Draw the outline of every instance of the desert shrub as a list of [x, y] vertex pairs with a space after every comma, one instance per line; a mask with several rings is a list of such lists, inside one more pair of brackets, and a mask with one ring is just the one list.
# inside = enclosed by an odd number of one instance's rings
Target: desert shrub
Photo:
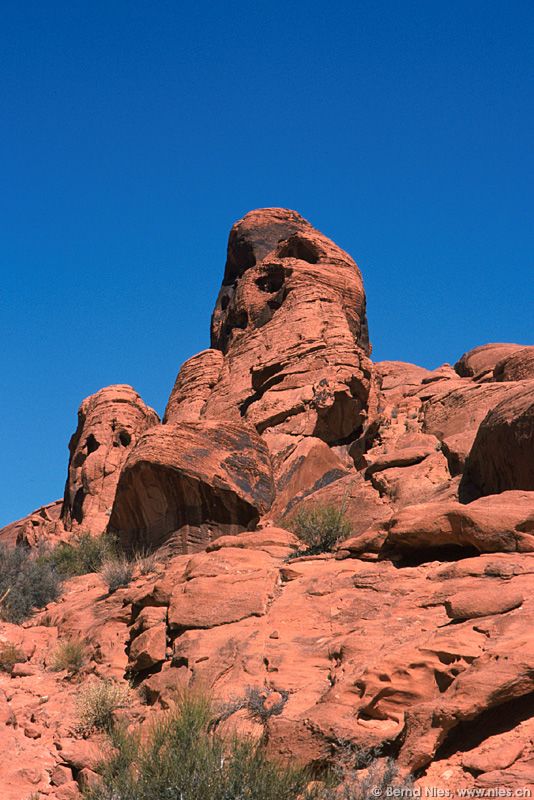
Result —
[[113, 592], [122, 587], [128, 586], [132, 578], [133, 572], [133, 563], [123, 556], [106, 559], [102, 564], [100, 570], [100, 574], [107, 585], [110, 592]]
[[304, 792], [308, 779], [304, 772], [279, 766], [266, 760], [263, 750], [249, 740], [226, 739], [217, 733], [210, 733], [210, 724], [213, 713], [210, 702], [201, 697], [181, 697], [174, 709], [158, 722], [143, 740], [133, 734], [118, 730], [112, 731], [113, 753], [101, 767], [102, 785], [86, 791], [85, 796], [94, 800], [152, 800], [157, 797], [169, 800], [266, 800], [294, 800]]
[[[351, 533], [351, 525], [345, 514], [343, 504], [338, 508], [331, 505], [315, 505], [302, 508], [289, 517], [285, 524], [304, 543], [306, 554], [317, 554], [330, 551], [341, 541], [349, 537]], [[302, 551], [297, 551], [298, 555], [302, 555]]]
[[378, 751], [347, 748], [337, 758], [336, 763], [325, 785], [317, 787], [312, 794], [313, 800], [370, 800], [374, 798], [392, 796], [405, 798], [410, 796], [410, 790], [413, 790], [413, 783], [410, 777], [401, 775], [395, 761], [389, 757], [381, 757]]
[[79, 671], [86, 661], [87, 654], [85, 645], [83, 642], [75, 640], [67, 640], [60, 643], [52, 656], [51, 667], [52, 671], [58, 671], [67, 670], [71, 672], [75, 672]]
[[14, 665], [26, 660], [24, 655], [14, 644], [7, 642], [0, 645], [0, 671], [11, 673]]
[[88, 734], [96, 730], [100, 730], [110, 732], [113, 727], [113, 712], [126, 704], [129, 693], [128, 687], [123, 686], [110, 680], [102, 679], [96, 679], [89, 682], [80, 689], [76, 703], [76, 708], [78, 716], [78, 728], [80, 732]]
[[38, 552], [33, 552], [23, 546], [9, 548], [4, 545], [0, 545], [0, 618], [10, 622], [19, 623], [28, 618], [34, 609], [44, 606], [59, 596], [60, 588], [60, 580], [56, 568], [48, 559]]
[[[274, 690], [268, 687], [254, 687], [248, 686], [244, 695], [231, 700], [223, 705], [218, 714], [213, 721], [215, 726], [226, 720], [235, 713], [240, 710], [245, 709], [251, 718], [265, 724], [271, 716], [277, 716], [281, 713], [289, 696], [288, 692], [284, 690]], [[280, 696], [276, 702], [266, 702], [275, 694]]]
[[65, 577], [71, 577], [98, 572], [104, 561], [112, 556], [116, 550], [116, 543], [112, 537], [105, 535], [99, 537], [93, 536], [88, 533], [79, 533], [69, 543], [63, 542], [57, 545], [51, 552], [49, 556], [50, 561], [54, 564], [59, 574]]
[[156, 570], [157, 560], [158, 559], [157, 554], [146, 550], [141, 550], [136, 552], [134, 558], [134, 565], [142, 576], [146, 575]]

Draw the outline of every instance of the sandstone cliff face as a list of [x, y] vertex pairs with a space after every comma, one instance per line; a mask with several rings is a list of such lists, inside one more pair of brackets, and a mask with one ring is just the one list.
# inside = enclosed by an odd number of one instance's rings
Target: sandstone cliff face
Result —
[[[79, 683], [92, 674], [139, 686], [144, 700], [133, 690], [123, 717], [131, 725], [148, 726], [170, 705], [177, 689], [208, 688], [223, 702], [243, 695], [248, 685], [282, 697], [281, 711], [260, 723], [238, 710], [228, 722], [266, 741], [271, 756], [318, 766], [333, 760], [339, 740], [386, 751], [424, 787], [516, 790], [534, 784], [534, 591], [534, 439], [532, 347], [505, 343], [484, 345], [433, 371], [397, 360], [371, 364], [362, 276], [353, 260], [294, 211], [263, 208], [248, 214], [231, 228], [222, 286], [213, 315], [211, 348], [191, 357], [180, 369], [161, 422], [129, 386], [107, 387], [83, 402], [71, 449], [65, 498], [0, 530], [0, 543], [33, 547], [71, 537], [77, 531], [116, 533], [126, 553], [147, 547], [155, 559], [148, 571], [136, 567], [131, 585], [108, 595], [100, 574], [68, 580], [60, 600], [39, 611], [25, 627], [0, 622], [0, 641], [18, 646], [22, 659], [10, 675], [0, 672], [0, 744], [15, 756], [0, 765], [2, 797], [19, 800], [37, 791], [53, 800], [77, 797], [78, 786], [95, 778], [100, 738], [82, 739], [76, 731], [75, 698], [78, 688], [48, 669], [58, 641], [82, 636], [89, 656]], [[328, 504], [344, 510], [351, 533], [332, 553], [299, 556], [300, 541], [284, 527], [296, 511]]]

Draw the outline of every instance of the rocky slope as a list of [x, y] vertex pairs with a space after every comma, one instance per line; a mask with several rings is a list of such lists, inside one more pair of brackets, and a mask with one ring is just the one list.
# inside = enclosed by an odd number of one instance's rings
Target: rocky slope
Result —
[[[99, 676], [132, 686], [127, 707], [119, 712], [128, 724], [145, 726], [171, 704], [177, 688], [207, 687], [221, 700], [236, 699], [250, 686], [265, 691], [265, 704], [276, 697], [276, 713], [253, 719], [241, 708], [228, 720], [254, 735], [263, 736], [271, 755], [318, 766], [330, 761], [342, 741], [383, 748], [423, 786], [484, 789], [534, 786], [534, 532], [534, 348], [511, 344], [486, 344], [433, 371], [402, 362], [371, 363], [362, 275], [353, 260], [294, 211], [264, 208], [248, 214], [231, 229], [223, 283], [212, 318], [212, 346], [181, 366], [162, 421], [129, 386], [110, 386], [83, 401], [73, 436], [64, 498], [1, 530], [0, 542], [36, 547], [70, 539], [79, 532], [115, 534], [128, 554], [147, 547], [155, 553], [152, 569], [143, 576], [137, 569], [129, 586], [109, 594], [100, 574], [90, 574], [67, 581], [61, 597], [20, 626], [0, 622], [0, 642], [16, 645], [22, 658], [10, 674], [0, 672], [0, 743], [11, 758], [0, 761], [0, 784], [5, 800], [23, 800], [31, 795], [67, 800], [93, 780], [101, 740], [96, 734], [84, 739], [76, 724], [75, 698], [86, 683]], [[300, 543], [284, 526], [297, 509], [326, 504], [344, 508], [352, 533], [332, 554], [293, 557]], [[90, 658], [77, 676], [49, 670], [57, 644], [71, 637], [83, 641]]]

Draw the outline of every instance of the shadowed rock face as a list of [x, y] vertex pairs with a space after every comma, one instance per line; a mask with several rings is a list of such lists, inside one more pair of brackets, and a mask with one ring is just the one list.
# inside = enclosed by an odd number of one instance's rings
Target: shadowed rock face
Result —
[[[279, 209], [262, 209], [246, 215], [231, 231], [224, 280], [212, 318], [212, 346], [226, 354], [221, 375], [205, 405], [204, 414], [210, 418], [243, 417], [255, 425], [258, 432], [286, 436], [315, 436], [329, 443], [344, 440], [360, 428], [365, 417], [370, 380], [369, 346], [363, 284], [360, 272], [352, 259], [295, 212]], [[276, 453], [284, 444], [283, 440], [270, 438], [269, 445]]]
[[267, 448], [253, 430], [232, 422], [220, 423], [204, 420], [196, 423], [167, 424], [147, 431], [132, 451], [122, 472], [110, 521], [110, 529], [118, 533], [126, 547], [146, 546], [155, 547], [171, 539], [175, 547], [185, 552], [207, 545], [215, 535], [234, 534], [255, 526], [261, 514], [269, 509], [273, 500], [273, 485], [271, 464]]
[[84, 529], [94, 534], [103, 532], [107, 527], [121, 470], [132, 447], [141, 433], [160, 422], [157, 414], [145, 404], [132, 387], [125, 385], [112, 385], [101, 390], [83, 401], [78, 412], [78, 426], [69, 444], [70, 455], [67, 479], [61, 517], [66, 530]]
[[467, 461], [462, 483], [463, 492], [465, 497], [496, 494], [510, 489], [534, 490], [534, 379], [511, 384], [512, 391], [490, 411], [481, 423]]

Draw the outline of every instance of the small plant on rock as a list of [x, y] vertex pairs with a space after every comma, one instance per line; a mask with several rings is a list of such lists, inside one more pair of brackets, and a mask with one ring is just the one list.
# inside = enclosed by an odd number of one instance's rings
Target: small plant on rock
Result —
[[8, 642], [0, 644], [0, 670], [10, 674], [15, 664], [22, 662], [26, 660], [24, 655], [16, 646]]
[[218, 715], [213, 719], [212, 726], [215, 727], [238, 711], [245, 709], [251, 718], [264, 724], [267, 722], [270, 717], [281, 714], [289, 696], [288, 692], [284, 690], [276, 690], [269, 687], [252, 687], [248, 686], [244, 696], [236, 698], [223, 705]]
[[286, 526], [302, 541], [305, 546], [302, 550], [297, 551], [296, 555], [308, 555], [329, 552], [341, 541], [348, 538], [351, 533], [351, 525], [345, 514], [343, 503], [339, 508], [331, 505], [321, 505], [307, 506], [296, 511], [286, 522]]
[[60, 643], [54, 653], [52, 658], [51, 667], [52, 671], [59, 671], [66, 670], [73, 673], [78, 672], [85, 663], [87, 655], [86, 648], [83, 642], [72, 640], [67, 640]]
[[143, 576], [148, 575], [156, 570], [157, 560], [157, 554], [146, 550], [139, 550], [134, 557], [134, 563], [139, 572]]
[[96, 730], [111, 732], [113, 726], [113, 714], [119, 708], [124, 707], [128, 699], [129, 693], [128, 688], [106, 679], [97, 679], [88, 683], [80, 690], [76, 704], [79, 722], [78, 728], [81, 733], [88, 734]]
[[133, 576], [133, 564], [124, 556], [120, 556], [115, 558], [111, 558], [104, 561], [100, 569], [100, 574], [107, 585], [110, 593], [114, 592], [119, 588], [128, 586]]

